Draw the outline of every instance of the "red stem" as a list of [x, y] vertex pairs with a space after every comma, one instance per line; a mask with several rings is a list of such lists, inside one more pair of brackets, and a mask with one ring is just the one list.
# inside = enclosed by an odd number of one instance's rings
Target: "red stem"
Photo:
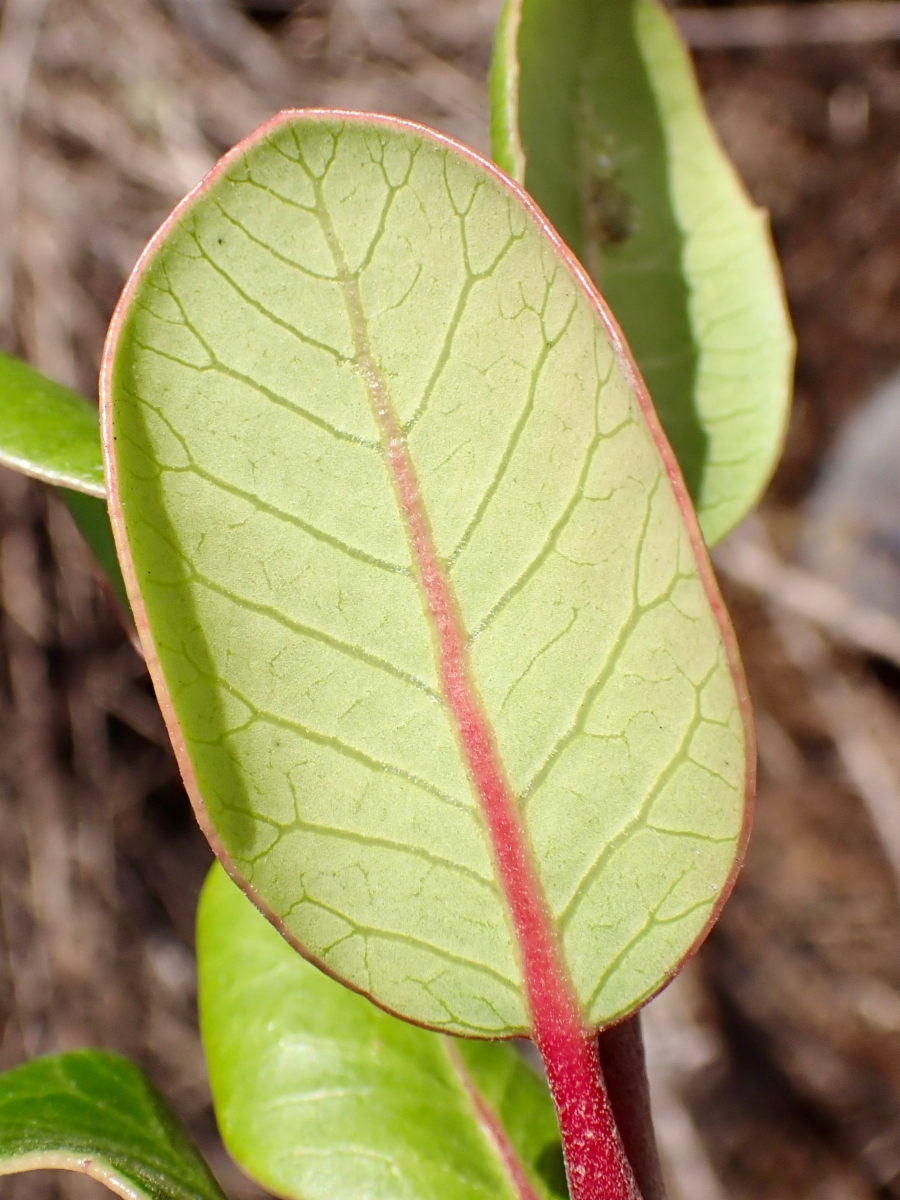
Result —
[[652, 1122], [649, 1090], [641, 1028], [641, 1017], [639, 1012], [599, 1034], [598, 1041], [600, 1063], [609, 1099], [628, 1160], [632, 1167], [643, 1200], [666, 1200], [665, 1187]]

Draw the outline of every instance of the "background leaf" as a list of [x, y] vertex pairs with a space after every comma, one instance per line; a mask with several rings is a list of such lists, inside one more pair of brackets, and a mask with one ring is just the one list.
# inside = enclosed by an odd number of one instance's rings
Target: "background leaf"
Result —
[[[686, 497], [671, 480], [652, 411], [593, 294], [522, 196], [485, 162], [426, 131], [382, 118], [286, 114], [235, 151], [157, 235], [118, 312], [103, 390], [114, 526], [148, 660], [189, 790], [213, 843], [295, 944], [339, 978], [417, 1023], [467, 1035], [500, 1036], [531, 1031], [519, 967], [526, 942], [509, 918], [498, 858], [517, 837], [570, 985], [591, 1023], [601, 1025], [655, 992], [707, 928], [735, 871], [745, 829], [746, 711], [736, 654]], [[486, 762], [502, 776], [510, 842], [490, 840], [480, 771]], [[446, 639], [459, 646], [461, 684], [448, 684]], [[404, 432], [380, 442], [381, 404]], [[488, 727], [475, 767], [469, 735]], [[433, 609], [435, 587], [448, 606], [446, 621]]]
[[81, 396], [49, 379], [18, 359], [0, 353], [0, 463], [45, 482], [101, 497], [105, 496], [103, 465], [96, 408]]
[[36, 1169], [65, 1169], [90, 1175], [127, 1200], [223, 1200], [222, 1192], [170, 1109], [133, 1063], [101, 1051], [81, 1051], [35, 1060], [0, 1075], [0, 1176]]
[[708, 544], [716, 543], [756, 504], [780, 454], [790, 399], [794, 346], [766, 216], [749, 201], [707, 117], [688, 54], [675, 25], [659, 0], [507, 0], [497, 37], [492, 72], [492, 146], [496, 161], [522, 182], [591, 273], [624, 330], [682, 470]]
[[228, 1149], [244, 1170], [277, 1195], [308, 1200], [372, 1196], [436, 1200], [522, 1197], [486, 1129], [460, 1072], [467, 1073], [500, 1121], [536, 1196], [551, 1200], [563, 1184], [561, 1147], [552, 1104], [546, 1086], [513, 1048], [504, 1044], [458, 1042], [397, 1021], [300, 959], [217, 865], [207, 880], [197, 914], [201, 1029], [219, 1126]]
[[97, 409], [88, 400], [51, 380], [23, 362], [0, 352], [0, 463], [29, 476], [55, 485], [89, 546], [123, 614], [129, 614], [129, 604], [119, 565], [105, 500], [104, 471]]

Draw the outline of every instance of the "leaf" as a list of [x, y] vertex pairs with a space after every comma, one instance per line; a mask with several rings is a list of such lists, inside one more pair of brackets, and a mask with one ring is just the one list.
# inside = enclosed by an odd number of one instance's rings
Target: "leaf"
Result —
[[[201, 1028], [219, 1128], [229, 1152], [246, 1172], [277, 1195], [305, 1200], [359, 1197], [488, 1200], [551, 1200], [564, 1193], [559, 1136], [548, 1089], [510, 1045], [456, 1041], [400, 1022], [331, 980], [296, 955], [246, 899], [218, 865], [207, 879], [198, 910], [198, 954]], [[507, 1164], [515, 1159], [520, 1176], [517, 1182]], [[493, 1136], [483, 1114], [487, 1113], [495, 1128]]]
[[19, 360], [0, 353], [0, 464], [49, 483], [100, 497], [105, 497], [103, 466], [96, 409], [86, 399], [49, 379]]
[[794, 344], [766, 215], [749, 200], [707, 117], [688, 54], [675, 24], [659, 0], [507, 0], [498, 30], [492, 72], [492, 145], [495, 160], [524, 185], [594, 277], [627, 337], [682, 470], [708, 544], [716, 543], [755, 506], [780, 455], [790, 401]]
[[736, 650], [692, 514], [648, 399], [596, 293], [523, 194], [475, 154], [425, 129], [383, 117], [315, 113], [283, 114], [230, 154], [157, 234], [125, 293], [111, 332], [101, 393], [114, 531], [145, 652], [197, 815], [223, 860], [303, 954], [384, 1007], [424, 1026], [470, 1036], [504, 1036], [603, 1025], [654, 994], [704, 934], [731, 884], [746, 834], [745, 792], [752, 774], [746, 700]]
[[171, 1110], [134, 1065], [120, 1057], [99, 1051], [79, 1051], [32, 1061], [0, 1075], [0, 1176], [31, 1170], [62, 1169], [88, 1174], [127, 1200], [224, 1200], [220, 1189]]
[[87, 399], [49, 379], [23, 362], [0, 352], [0, 464], [55, 486], [94, 555], [123, 614], [129, 613], [127, 595], [116, 555], [114, 541], [105, 502], [104, 471], [97, 410]]

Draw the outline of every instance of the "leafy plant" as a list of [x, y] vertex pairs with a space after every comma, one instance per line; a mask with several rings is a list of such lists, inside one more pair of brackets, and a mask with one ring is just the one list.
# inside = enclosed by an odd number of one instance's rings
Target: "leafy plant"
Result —
[[[736, 650], [682, 476], [616, 323], [576, 259], [525, 192], [474, 153], [424, 128], [384, 117], [325, 111], [282, 114], [235, 149], [175, 211], [146, 250], [111, 323], [101, 384], [106, 489], [128, 600], [195, 813], [225, 867], [269, 924], [217, 867], [206, 886], [198, 926], [202, 1029], [220, 1128], [238, 1163], [281, 1196], [554, 1196], [614, 1200], [661, 1195], [642, 1129], [615, 1126], [629, 1106], [605, 1089], [597, 1036], [659, 990], [703, 938], [731, 887], [746, 841], [754, 758], [748, 702]], [[783, 422], [790, 340], [768, 244], [712, 138], [667, 17], [650, 0], [590, 7], [525, 0], [506, 8], [494, 63], [496, 155], [523, 179], [602, 283], [642, 358], [710, 538], [721, 534], [755, 499], [772, 462]], [[101, 551], [109, 526], [89, 505], [101, 491], [96, 426], [79, 398], [4, 360], [7, 462], [81, 494], [72, 510]], [[141, 1090], [124, 1068], [100, 1057], [38, 1061], [7, 1076], [19, 1114], [28, 1096], [12, 1084], [101, 1064], [79, 1091], [80, 1113], [111, 1102], [100, 1066]], [[513, 1049], [491, 1038], [533, 1038], [550, 1090]], [[613, 147], [622, 175], [585, 186], [583, 172]], [[170, 1141], [160, 1159], [199, 1180], [190, 1149]], [[692, 355], [692, 369], [662, 370], [659, 351]], [[131, 1196], [111, 1149], [104, 1179]], [[684, 174], [690, 154], [710, 186], [698, 190]], [[600, 44], [637, 69], [629, 82]], [[13, 1144], [9, 1170], [34, 1164]], [[59, 1145], [76, 1145], [60, 1110]], [[712, 390], [730, 354], [729, 382]], [[735, 446], [751, 452], [722, 470]]]

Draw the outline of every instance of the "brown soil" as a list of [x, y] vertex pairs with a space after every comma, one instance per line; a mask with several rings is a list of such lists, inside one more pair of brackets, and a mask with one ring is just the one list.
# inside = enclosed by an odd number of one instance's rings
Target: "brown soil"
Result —
[[[0, 80], [7, 78], [0, 141], [0, 342], [62, 381], [93, 395], [104, 329], [119, 290], [142, 245], [176, 200], [226, 148], [282, 105], [333, 104], [415, 116], [486, 150], [486, 71], [496, 0], [310, 0], [287, 15], [261, 0], [253, 22], [214, 0], [8, 0], [0, 23]], [[41, 488], [4, 473], [0, 478], [0, 1028], [0, 1070], [36, 1054], [88, 1044], [120, 1050], [141, 1063], [181, 1113], [235, 1200], [259, 1193], [229, 1162], [216, 1138], [196, 1028], [192, 939], [193, 907], [210, 855], [192, 820], [141, 662], [122, 636], [93, 580], [90, 563], [64, 509]], [[791, 658], [793, 634], [763, 598], [727, 587], [760, 719], [761, 783], [756, 830], [745, 872], [691, 979], [694, 1028], [712, 1048], [678, 1076], [676, 1091], [727, 1196], [749, 1200], [862, 1200], [900, 1194], [900, 910], [896, 879], [815, 689], [834, 675], [853, 687], [882, 743], [900, 745], [900, 691], [896, 669], [828, 649], [815, 679]], [[764, 508], [768, 529], [787, 555], [797, 534], [797, 511], [837, 430], [873, 386], [900, 365], [900, 47], [880, 46], [702, 53], [697, 63], [714, 117], [754, 196], [770, 209], [799, 341], [796, 402], [785, 458]], [[33, 1175], [0, 1181], [0, 1195], [18, 1200], [95, 1190], [80, 1179]], [[31, 29], [37, 40], [28, 86], [18, 106], [13, 68], [27, 59]]]

